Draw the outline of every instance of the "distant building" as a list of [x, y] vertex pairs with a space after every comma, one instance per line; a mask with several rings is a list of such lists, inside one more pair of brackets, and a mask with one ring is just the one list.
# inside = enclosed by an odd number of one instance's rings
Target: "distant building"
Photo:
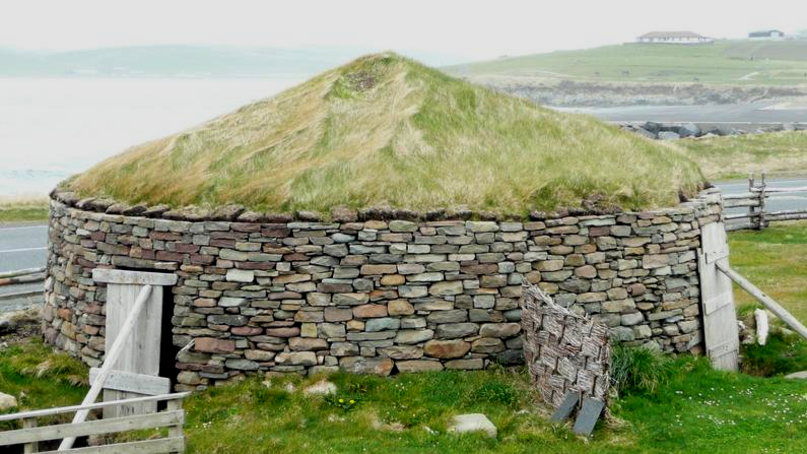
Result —
[[783, 39], [785, 35], [782, 31], [778, 30], [763, 30], [761, 31], [757, 31], [749, 33], [748, 36], [751, 39]]
[[654, 31], [638, 37], [636, 42], [643, 43], [679, 44], [691, 44], [710, 43], [715, 40], [690, 31]]

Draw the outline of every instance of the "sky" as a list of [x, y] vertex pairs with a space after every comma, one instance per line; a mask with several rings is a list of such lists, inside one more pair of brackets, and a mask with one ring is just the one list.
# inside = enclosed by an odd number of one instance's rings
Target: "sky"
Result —
[[763, 8], [757, 0], [678, 0], [670, 2], [653, 2], [646, 0], [557, 0], [547, 1], [405, 0], [296, 0], [274, 1], [233, 0], [141, 0], [128, 2], [104, 0], [5, 0], [0, 6], [0, 46], [33, 49], [63, 50], [140, 45], [193, 44], [304, 48], [340, 48], [373, 51], [392, 50], [413, 55], [431, 54], [444, 57], [446, 61], [473, 60], [588, 47], [632, 41], [638, 35], [655, 30], [689, 30], [717, 38], [743, 37], [751, 30], [774, 28], [789, 32], [807, 29], [807, 2], [800, 0], [766, 0]]

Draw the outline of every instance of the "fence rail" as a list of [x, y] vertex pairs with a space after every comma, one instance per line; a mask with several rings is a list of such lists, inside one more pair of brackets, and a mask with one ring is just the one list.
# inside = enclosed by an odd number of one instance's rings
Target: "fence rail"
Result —
[[766, 209], [769, 201], [786, 200], [807, 200], [807, 197], [790, 195], [789, 194], [807, 192], [807, 187], [795, 187], [789, 188], [768, 186], [765, 179], [765, 173], [761, 173], [761, 183], [756, 183], [754, 174], [749, 175], [749, 187], [747, 193], [726, 195], [723, 198], [725, 208], [749, 208], [746, 212], [725, 215], [727, 230], [755, 229], [760, 230], [768, 226], [771, 222], [797, 220], [807, 220], [807, 209], [770, 211]]
[[[22, 429], [0, 432], [0, 448], [23, 444], [25, 453], [39, 453], [39, 442], [62, 439], [123, 432], [144, 429], [168, 428], [168, 437], [138, 441], [117, 443], [99, 446], [62, 450], [58, 452], [105, 453], [167, 453], [184, 451], [184, 437], [182, 428], [185, 416], [181, 401], [190, 393], [176, 393], [151, 396], [88, 404], [31, 411], [13, 414], [0, 415], [0, 422], [22, 420]], [[168, 403], [165, 410], [152, 413], [138, 414], [79, 423], [71, 423], [46, 426], [38, 426], [37, 419], [61, 414], [83, 412], [140, 403], [164, 401]]]

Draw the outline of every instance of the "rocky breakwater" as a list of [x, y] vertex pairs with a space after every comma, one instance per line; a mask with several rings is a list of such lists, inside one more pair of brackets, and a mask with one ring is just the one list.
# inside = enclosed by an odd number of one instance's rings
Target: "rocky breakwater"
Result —
[[57, 194], [51, 205], [49, 273], [43, 324], [46, 340], [96, 366], [103, 356], [105, 287], [90, 279], [93, 267], [154, 270], [176, 273], [180, 280], [172, 290], [174, 351], [193, 342], [193, 347], [180, 353], [176, 365], [177, 389], [203, 388], [247, 373], [313, 373], [343, 370], [383, 374], [445, 369], [481, 369], [492, 362], [515, 364], [523, 361], [519, 300], [523, 281], [538, 284], [561, 305], [606, 323], [617, 340], [669, 352], [695, 350], [702, 342], [696, 252], [702, 225], [721, 219], [720, 197], [713, 193], [671, 209], [634, 213], [588, 214], [584, 212], [532, 213], [531, 219], [478, 221], [469, 219], [429, 220], [419, 215], [405, 219], [367, 219], [368, 213], [344, 212], [329, 222], [280, 216], [231, 211], [227, 219], [167, 220], [160, 214], [131, 216], [111, 213]]

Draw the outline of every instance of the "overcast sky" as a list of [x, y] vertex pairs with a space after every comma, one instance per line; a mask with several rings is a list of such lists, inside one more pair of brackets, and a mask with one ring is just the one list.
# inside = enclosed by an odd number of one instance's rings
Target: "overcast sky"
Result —
[[4, 2], [0, 10], [0, 46], [55, 50], [139, 45], [192, 44], [248, 45], [276, 47], [336, 47], [365, 49], [369, 51], [389, 49], [412, 54], [434, 53], [454, 59], [479, 59], [595, 46], [632, 40], [638, 35], [651, 30], [690, 30], [713, 37], [743, 37], [751, 30], [775, 28], [790, 32], [807, 28], [807, 1], [799, 0], [677, 0], [673, 1], [625, 0], [480, 1], [468, 0], [320, 0], [251, 1], [247, 0], [140, 0], [127, 2], [107, 0], [20, 0]]

